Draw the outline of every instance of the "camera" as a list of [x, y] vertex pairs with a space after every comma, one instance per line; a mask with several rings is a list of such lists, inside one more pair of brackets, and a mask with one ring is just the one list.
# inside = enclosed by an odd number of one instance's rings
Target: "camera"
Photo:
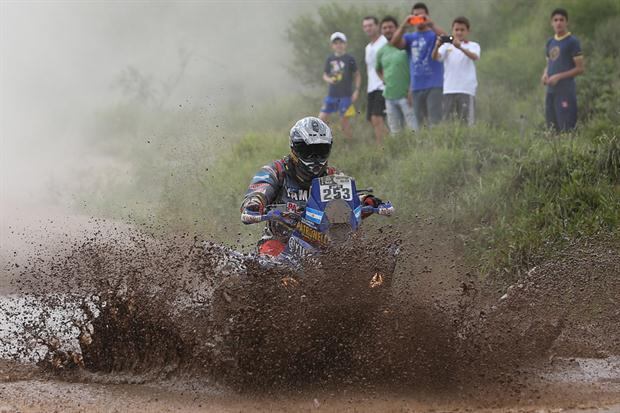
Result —
[[410, 18], [408, 22], [412, 25], [418, 25], [426, 22], [427, 20], [426, 16], [414, 16]]
[[441, 35], [440, 38], [441, 43], [453, 43], [454, 37], [450, 35]]

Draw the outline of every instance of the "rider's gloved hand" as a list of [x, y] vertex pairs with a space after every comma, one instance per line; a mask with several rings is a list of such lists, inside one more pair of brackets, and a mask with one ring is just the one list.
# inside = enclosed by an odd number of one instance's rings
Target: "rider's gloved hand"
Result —
[[[394, 213], [394, 209], [392, 205], [388, 202], [384, 204], [381, 199], [372, 195], [367, 195], [363, 200], [363, 205], [370, 206], [374, 208], [378, 208], [377, 214], [385, 216], [390, 216]], [[363, 212], [362, 217], [364, 218], [371, 214], [364, 214]]]
[[265, 208], [262, 200], [258, 197], [250, 197], [245, 200], [242, 205], [241, 210], [241, 221], [245, 224], [251, 224], [261, 222], [261, 217], [263, 213]]
[[378, 207], [378, 214], [384, 216], [390, 216], [394, 213], [394, 209], [390, 202], [387, 203], [382, 205]]
[[371, 206], [375, 208], [376, 208], [382, 203], [381, 199], [373, 195], [367, 195], [363, 198], [362, 202], [364, 206]]
[[[362, 205], [365, 206], [370, 206], [374, 208], [377, 208], [380, 203], [382, 202], [379, 198], [369, 194], [362, 199]], [[373, 214], [370, 212], [362, 212], [362, 219], [366, 218]]]

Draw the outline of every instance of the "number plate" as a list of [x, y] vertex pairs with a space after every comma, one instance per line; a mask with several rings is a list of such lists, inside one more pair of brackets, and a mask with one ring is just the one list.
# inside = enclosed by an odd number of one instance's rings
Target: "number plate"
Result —
[[319, 187], [321, 202], [327, 202], [338, 199], [342, 199], [346, 201], [351, 201], [353, 198], [352, 181], [350, 177], [334, 175], [321, 178]]

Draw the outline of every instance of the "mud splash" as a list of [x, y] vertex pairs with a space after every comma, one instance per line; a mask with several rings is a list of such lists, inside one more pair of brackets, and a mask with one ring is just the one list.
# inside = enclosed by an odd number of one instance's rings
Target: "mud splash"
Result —
[[[166, 338], [178, 335], [175, 331], [184, 328], [181, 323], [169, 328], [170, 320], [180, 316], [189, 308], [193, 308], [192, 318], [200, 328], [200, 312], [208, 312], [208, 303], [218, 276], [225, 277], [229, 266], [237, 264], [221, 251], [213, 248], [203, 254], [204, 248], [195, 240], [183, 236], [159, 241], [135, 230], [125, 230], [113, 238], [95, 236], [82, 243], [75, 244], [65, 256], [59, 255], [47, 262], [42, 263], [37, 260], [22, 271], [16, 282], [17, 290], [21, 291], [22, 319], [21, 337], [28, 330], [29, 336], [37, 338], [39, 344], [47, 345], [52, 353], [57, 350], [53, 347], [65, 348], [73, 343], [49, 344], [58, 342], [72, 332], [59, 327], [73, 326], [78, 328], [79, 335], [73, 330], [73, 339], [78, 338], [80, 346], [96, 343], [99, 335], [95, 330], [97, 320], [104, 325], [117, 323], [120, 342], [116, 349], [121, 352], [108, 362], [108, 368], [122, 369], [126, 363], [138, 370], [158, 361], [159, 357], [146, 357], [156, 351], [155, 346], [150, 347], [145, 354], [135, 351], [135, 345], [147, 345], [150, 339], [162, 345]], [[10, 315], [10, 302], [5, 300], [3, 308], [8, 320]], [[164, 357], [153, 367], [168, 365], [170, 360]], [[23, 358], [29, 350], [25, 345], [21, 354], [13, 354]], [[86, 366], [93, 365], [93, 359], [86, 357]]]
[[[262, 268], [250, 258], [187, 236], [156, 239], [134, 230], [125, 230], [116, 238], [94, 236], [52, 260], [27, 267], [17, 279], [21, 296], [0, 302], [5, 317], [16, 321], [16, 310], [6, 310], [9, 300], [19, 300], [32, 318], [26, 330], [12, 330], [13, 342], [10, 355], [34, 358], [64, 375], [88, 371], [147, 380], [186, 377], [223, 381], [243, 391], [259, 388], [281, 389], [340, 384], [370, 389], [387, 385], [394, 389], [410, 386], [436, 393], [477, 391], [499, 383], [503, 394], [520, 395], [526, 380], [542, 365], [552, 365], [563, 357], [586, 356], [607, 357], [618, 353], [617, 307], [614, 302], [620, 294], [620, 262], [614, 241], [576, 243], [556, 260], [544, 263], [509, 286], [493, 280], [479, 284], [458, 259], [458, 242], [429, 223], [419, 222], [405, 238], [393, 279], [387, 280], [381, 293], [368, 287], [373, 276], [385, 266], [382, 242], [371, 242], [357, 255], [350, 250], [334, 252], [320, 270], [303, 280], [286, 270]], [[55, 324], [50, 321], [60, 308], [64, 318]], [[385, 230], [382, 241], [394, 239], [394, 233]], [[216, 311], [218, 299], [227, 311]], [[248, 276], [234, 279], [241, 269]], [[361, 285], [369, 295], [360, 294]], [[364, 279], [357, 287], [354, 280]]]
[[[127, 372], [153, 375], [190, 374], [223, 378], [236, 384], [264, 385], [291, 381], [302, 382], [319, 378], [331, 378], [339, 370], [350, 372], [365, 356], [360, 355], [371, 341], [372, 319], [382, 313], [394, 266], [386, 251], [394, 242], [382, 242], [392, 234], [387, 230], [379, 241], [367, 242], [368, 248], [347, 246], [331, 253], [316, 269], [309, 265], [302, 276], [286, 268], [264, 268], [254, 258], [185, 236], [157, 240], [134, 230], [126, 230], [114, 238], [96, 236], [72, 247], [69, 254], [25, 268], [18, 278], [17, 287], [24, 295], [0, 302], [6, 326], [4, 336], [13, 336], [11, 344], [3, 349], [5, 355], [36, 360], [55, 369], [71, 370], [78, 367], [101, 372]], [[17, 318], [10, 316], [16, 311], [21, 312]], [[22, 307], [15, 311], [15, 303]]]

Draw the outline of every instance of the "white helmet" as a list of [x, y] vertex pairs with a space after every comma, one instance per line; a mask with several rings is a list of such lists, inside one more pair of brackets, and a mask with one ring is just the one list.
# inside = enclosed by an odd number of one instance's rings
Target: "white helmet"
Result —
[[327, 124], [318, 118], [314, 117], [307, 117], [300, 120], [291, 128], [290, 135], [290, 145], [292, 153], [292, 157], [298, 178], [304, 181], [310, 181], [315, 177], [321, 176], [327, 167], [327, 161], [330, 153], [333, 140], [331, 130]]

